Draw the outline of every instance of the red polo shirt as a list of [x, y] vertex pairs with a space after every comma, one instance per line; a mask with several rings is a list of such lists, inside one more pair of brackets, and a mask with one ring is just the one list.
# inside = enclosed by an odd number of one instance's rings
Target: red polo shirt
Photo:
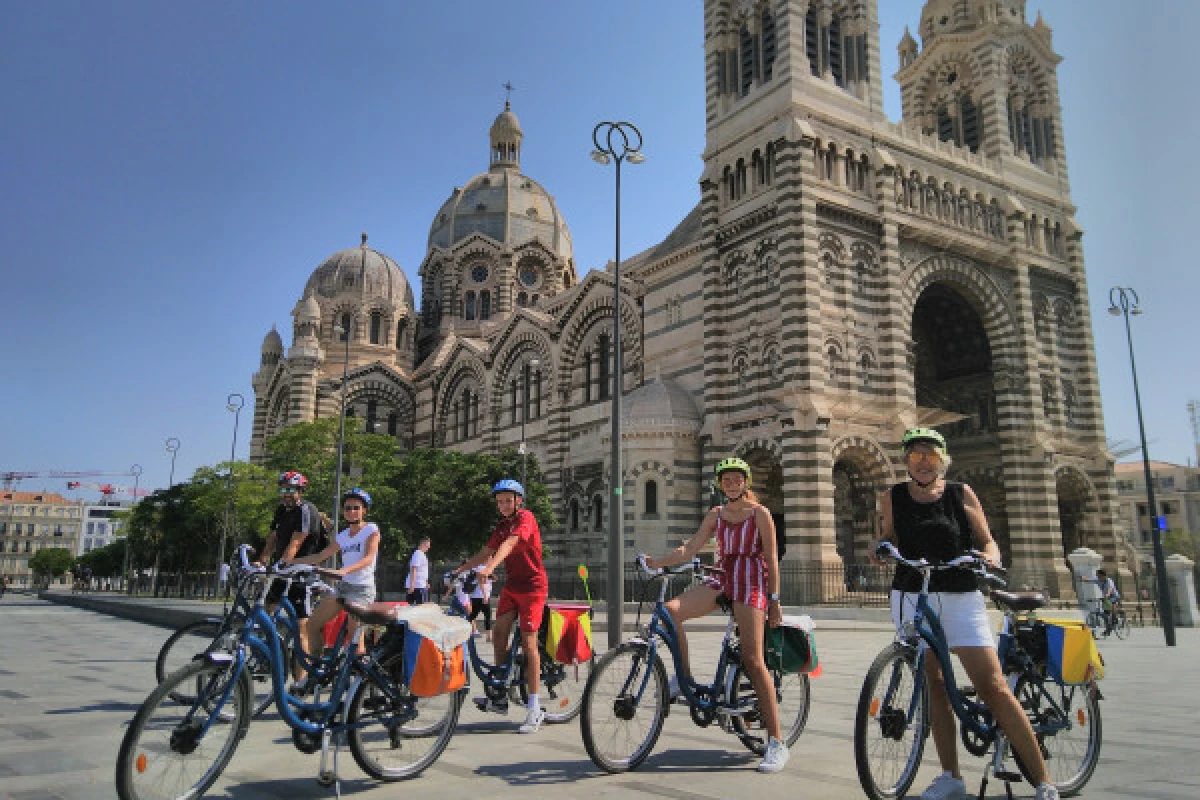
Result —
[[487, 543], [488, 548], [496, 550], [510, 537], [516, 537], [518, 541], [504, 561], [506, 573], [505, 590], [515, 593], [538, 593], [545, 594], [548, 590], [548, 582], [542, 559], [542, 547], [539, 528], [533, 513], [522, 508], [509, 518], [499, 520]]

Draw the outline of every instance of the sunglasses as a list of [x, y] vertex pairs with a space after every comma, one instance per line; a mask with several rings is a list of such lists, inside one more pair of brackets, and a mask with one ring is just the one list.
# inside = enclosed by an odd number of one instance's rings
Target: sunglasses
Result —
[[936, 452], [929, 452], [909, 451], [907, 454], [907, 458], [911, 461], [925, 461], [931, 463], [936, 461], [940, 461], [940, 455]]
[[299, 490], [293, 487], [284, 487], [279, 489], [279, 493], [282, 495], [286, 495], [295, 494], [299, 493]]

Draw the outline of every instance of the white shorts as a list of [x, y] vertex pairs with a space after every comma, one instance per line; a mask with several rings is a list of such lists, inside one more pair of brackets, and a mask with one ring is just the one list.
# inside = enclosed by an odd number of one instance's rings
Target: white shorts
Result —
[[[945, 634], [948, 647], [952, 649], [959, 647], [996, 647], [986, 611], [985, 599], [980, 591], [968, 592], [931, 592], [928, 596], [928, 603], [937, 614]], [[904, 622], [912, 621], [919, 593], [913, 592], [903, 592], [891, 590], [891, 610], [893, 622], [899, 632]], [[902, 596], [904, 609], [901, 619], [901, 600]]]
[[362, 585], [340, 580], [335, 587], [336, 596], [340, 599], [363, 605], [368, 605], [374, 602], [376, 595], [376, 589], [374, 585]]

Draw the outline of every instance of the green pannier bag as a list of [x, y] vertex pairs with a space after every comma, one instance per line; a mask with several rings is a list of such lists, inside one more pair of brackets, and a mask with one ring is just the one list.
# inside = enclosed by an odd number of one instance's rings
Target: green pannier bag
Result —
[[785, 674], [814, 672], [818, 666], [818, 658], [812, 633], [813, 621], [808, 615], [802, 616], [784, 616], [781, 625], [775, 629], [767, 625], [764, 639], [765, 659], [768, 669], [777, 670]]

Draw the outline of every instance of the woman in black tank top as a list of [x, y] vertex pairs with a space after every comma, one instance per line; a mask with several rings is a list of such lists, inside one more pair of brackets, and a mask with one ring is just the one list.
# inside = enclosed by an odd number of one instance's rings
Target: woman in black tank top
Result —
[[[902, 442], [909, 479], [886, 490], [880, 497], [884, 540], [893, 543], [904, 557], [943, 563], [974, 550], [980, 551], [985, 561], [998, 566], [1001, 560], [999, 549], [991, 535], [980, 502], [969, 486], [944, 480], [950, 461], [943, 436], [932, 429], [917, 428], [905, 432]], [[952, 569], [932, 575], [929, 602], [939, 614], [952, 651], [958, 656], [982, 702], [993, 712], [1013, 747], [1039, 780], [1037, 798], [1057, 798], [1027, 716], [1007, 686], [988, 626], [985, 606], [973, 574]], [[957, 727], [937, 660], [931, 657], [925, 661], [930, 690], [931, 729], [943, 772], [921, 797], [966, 798], [966, 789], [959, 770], [957, 747]], [[919, 571], [898, 565], [892, 585], [894, 617], [909, 618], [903, 611], [923, 585]]]

